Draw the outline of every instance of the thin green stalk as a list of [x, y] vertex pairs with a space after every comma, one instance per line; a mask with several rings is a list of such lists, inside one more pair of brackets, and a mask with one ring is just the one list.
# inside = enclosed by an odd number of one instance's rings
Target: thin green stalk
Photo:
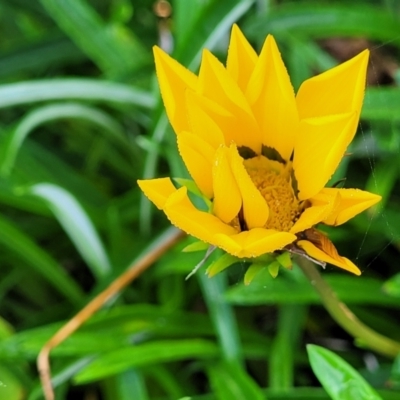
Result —
[[364, 324], [350, 311], [346, 305], [339, 300], [334, 292], [331, 288], [322, 278], [319, 272], [311, 261], [303, 257], [297, 257], [297, 263], [318, 293], [324, 306], [332, 317], [339, 325], [356, 339], [361, 345], [369, 348], [379, 353], [392, 358], [396, 357], [400, 352], [400, 343], [384, 336], [376, 332]]
[[225, 360], [231, 363], [242, 363], [242, 354], [238, 330], [238, 328], [232, 307], [228, 304], [224, 298], [224, 294], [227, 286], [226, 275], [222, 272], [211, 278], [208, 278], [204, 273], [200, 272], [196, 275], [198, 276], [203, 296], [205, 300], [219, 340], [222, 349], [222, 353]]
[[294, 385], [294, 372], [295, 368], [294, 355], [299, 342], [299, 338], [302, 332], [307, 311], [307, 306], [295, 304], [284, 304], [279, 307], [278, 314], [278, 330], [271, 347], [271, 352], [268, 360], [269, 364], [268, 373], [269, 388], [279, 391], [291, 389]]

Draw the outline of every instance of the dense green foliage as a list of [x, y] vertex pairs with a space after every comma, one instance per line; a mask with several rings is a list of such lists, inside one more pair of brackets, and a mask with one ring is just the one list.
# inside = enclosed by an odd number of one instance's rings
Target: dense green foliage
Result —
[[[400, 8], [396, 0], [324, 2], [319, 1], [217, 0], [172, 0], [173, 15], [168, 21], [154, 15], [152, 0], [1, 0], [0, 11], [0, 398], [9, 400], [42, 398], [35, 360], [40, 348], [54, 332], [142, 255], [170, 225], [141, 194], [135, 181], [142, 177], [169, 176], [188, 177], [177, 153], [174, 135], [166, 120], [155, 79], [151, 48], [162, 34], [167, 40], [171, 29], [174, 40], [173, 56], [194, 71], [198, 66], [201, 49], [208, 47], [224, 61], [231, 24], [237, 22], [258, 51], [267, 33], [274, 33], [296, 89], [303, 80], [338, 63], [331, 38], [350, 38], [339, 43], [340, 55], [355, 45], [354, 38], [365, 38], [372, 51], [369, 80], [360, 128], [332, 183], [346, 177], [345, 187], [355, 187], [383, 195], [382, 204], [328, 233], [342, 254], [354, 261], [364, 273], [360, 278], [328, 266], [323, 275], [339, 296], [363, 322], [384, 335], [400, 341], [400, 253], [400, 93], [397, 63], [400, 58]], [[257, 399], [400, 399], [400, 358], [391, 360], [361, 347], [329, 317], [314, 290], [296, 266], [273, 279], [265, 270], [248, 286], [242, 284], [246, 266], [236, 265], [210, 279], [201, 270], [188, 280], [184, 280], [203, 254], [180, 252], [192, 239], [185, 239], [96, 314], [80, 329], [52, 352], [52, 363], [57, 399], [158, 400], [187, 398], [208, 400]]]

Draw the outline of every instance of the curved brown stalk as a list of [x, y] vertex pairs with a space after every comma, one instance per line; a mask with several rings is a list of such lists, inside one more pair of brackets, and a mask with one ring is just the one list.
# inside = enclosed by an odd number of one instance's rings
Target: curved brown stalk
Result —
[[37, 367], [39, 372], [45, 400], [54, 400], [54, 393], [51, 381], [51, 372], [49, 360], [49, 356], [52, 349], [56, 347], [66, 339], [86, 321], [110, 299], [140, 275], [168, 250], [187, 234], [173, 227], [167, 230], [165, 234], [161, 236], [154, 246], [138, 259], [121, 275], [116, 279], [103, 291], [94, 298], [70, 320], [58, 330], [42, 348], [37, 359]]

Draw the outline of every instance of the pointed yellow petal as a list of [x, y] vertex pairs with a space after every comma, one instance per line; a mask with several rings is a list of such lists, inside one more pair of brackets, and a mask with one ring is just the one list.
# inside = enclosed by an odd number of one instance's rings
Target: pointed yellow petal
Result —
[[262, 134], [262, 140], [264, 145], [274, 148], [285, 160], [289, 160], [294, 146], [295, 134], [298, 128], [298, 116], [296, 102], [293, 88], [291, 84], [289, 76], [281, 58], [280, 54], [275, 41], [269, 34], [265, 42], [257, 63], [248, 85], [246, 95], [251, 106], [255, 117], [259, 124]]
[[229, 153], [229, 147], [221, 146], [216, 153], [212, 171], [214, 195], [213, 208], [213, 213], [220, 218], [223, 222], [228, 223], [232, 221], [238, 214], [242, 205], [242, 200], [240, 191], [232, 171]]
[[259, 228], [263, 227], [267, 222], [269, 215], [269, 208], [266, 201], [251, 179], [243, 164], [243, 160], [237, 150], [236, 146], [232, 145], [229, 150], [232, 171], [241, 194], [243, 215], [248, 229]]
[[320, 192], [332, 198], [335, 197], [339, 200], [337, 206], [333, 208], [332, 212], [322, 220], [326, 224], [335, 226], [340, 225], [377, 203], [381, 200], [381, 196], [369, 192], [356, 189], [347, 189], [325, 188]]
[[354, 135], [358, 119], [356, 113], [350, 113], [309, 119], [301, 121], [298, 135], [296, 140], [293, 164], [295, 176], [297, 180], [299, 192], [299, 198], [302, 200], [310, 198], [319, 193], [336, 169]]
[[176, 134], [178, 134], [183, 130], [190, 130], [186, 116], [185, 105], [185, 93], [187, 89], [195, 90], [197, 85], [197, 77], [158, 47], [153, 46], [157, 76], [161, 93], [169, 120]]
[[361, 110], [365, 87], [366, 79], [366, 73], [369, 55], [369, 51], [365, 50], [354, 58], [338, 66], [319, 75], [305, 81], [301, 86], [297, 95], [297, 102], [299, 113], [301, 119], [321, 116], [333, 114], [341, 114], [356, 111], [358, 117]]
[[310, 207], [304, 210], [304, 211], [296, 222], [290, 230], [290, 232], [295, 234], [306, 230], [323, 221], [331, 214], [333, 209], [336, 208], [339, 202], [338, 196], [330, 196], [321, 192], [314, 197], [315, 198], [310, 199], [311, 203]]
[[227, 235], [232, 235], [238, 232], [234, 228], [224, 223], [215, 216], [206, 212], [200, 211], [193, 206], [187, 195], [187, 191], [186, 187], [181, 187], [172, 194], [165, 203], [164, 211], [172, 224], [191, 235], [203, 241], [214, 245], [218, 245], [214, 238], [215, 236], [220, 234]]
[[[196, 93], [187, 90], [186, 95], [186, 107], [188, 114], [188, 118], [191, 129], [192, 132], [210, 144], [213, 148], [217, 149], [220, 145], [225, 143], [225, 139], [220, 127], [212, 118], [210, 115], [210, 110], [213, 106], [210, 101]], [[229, 118], [234, 116], [232, 116], [216, 105], [216, 113], [224, 115]]]
[[169, 197], [177, 190], [173, 184], [170, 178], [157, 178], [159, 179], [143, 180], [137, 180], [138, 185], [143, 192], [150, 201], [153, 202], [158, 209], [163, 209], [166, 202]]
[[226, 126], [230, 130], [221, 129], [223, 133], [235, 138], [235, 143], [239, 146], [246, 146], [252, 149], [259, 154], [261, 149], [261, 135], [249, 105], [244, 95], [238, 87], [236, 83], [228, 73], [224, 67], [208, 50], [204, 50], [199, 74], [198, 89], [198, 93], [211, 100], [228, 111], [234, 118], [231, 122], [230, 126]]
[[[221, 137], [210, 139], [210, 143], [215, 144], [218, 140], [219, 144], [223, 143], [228, 146], [232, 143], [235, 143], [239, 146], [248, 146], [247, 135], [244, 135], [242, 130], [238, 129], [238, 127], [241, 123], [238, 116], [233, 114], [216, 102], [205, 97], [197, 93], [188, 93], [187, 98], [187, 107], [194, 106], [194, 108], [188, 112], [189, 120], [193, 125], [192, 129], [197, 129], [196, 122], [200, 120], [202, 114], [198, 114], [196, 117], [192, 118], [197, 109], [201, 109], [208, 118], [208, 122], [216, 125], [216, 130], [210, 131], [210, 135], [214, 132], [221, 132], [223, 136], [222, 142], [219, 142]], [[203, 137], [209, 133], [207, 132], [203, 132]]]
[[301, 240], [296, 243], [299, 247], [303, 249], [309, 256], [317, 260], [323, 261], [328, 263], [339, 267], [353, 273], [357, 275], [361, 275], [361, 272], [358, 267], [354, 265], [351, 261], [346, 258], [341, 256], [334, 258], [318, 248], [310, 242], [306, 240]]
[[190, 174], [200, 190], [207, 198], [213, 198], [212, 168], [212, 165], [215, 153], [215, 151], [212, 146], [199, 137], [191, 133], [183, 131], [177, 137], [178, 148], [181, 156]]
[[247, 40], [237, 25], [235, 23], [232, 28], [227, 60], [227, 70], [243, 92], [245, 92], [247, 85], [257, 61], [257, 54]]
[[232, 235], [223, 235], [225, 234], [216, 235], [214, 239], [217, 246], [223, 249], [227, 252], [235, 256], [243, 258], [257, 257], [261, 255], [279, 250], [296, 239], [296, 236], [287, 232], [280, 232], [273, 230], [260, 228], [256, 228], [249, 231], [242, 232]]

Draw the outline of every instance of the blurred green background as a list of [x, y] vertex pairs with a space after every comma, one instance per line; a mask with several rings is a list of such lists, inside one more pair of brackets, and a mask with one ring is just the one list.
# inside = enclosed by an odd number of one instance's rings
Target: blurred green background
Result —
[[[232, 23], [237, 22], [257, 51], [270, 32], [277, 40], [296, 89], [307, 78], [349, 58], [367, 47], [372, 49], [367, 91], [358, 133], [332, 182], [347, 178], [344, 186], [369, 190], [384, 196], [380, 205], [328, 233], [342, 254], [354, 261], [364, 273], [360, 278], [328, 266], [323, 275], [340, 297], [361, 320], [384, 335], [400, 341], [400, 191], [399, 187], [400, 161], [400, 3], [395, 0], [344, 1], [190, 0], [157, 1], [151, 0], [1, 0], [0, 9], [0, 400], [42, 399], [35, 360], [40, 348], [54, 332], [127, 268], [169, 225], [168, 220], [142, 197], [135, 180], [160, 176], [188, 176], [177, 153], [174, 135], [166, 119], [155, 78], [151, 47], [158, 43], [170, 50], [175, 58], [196, 72], [203, 47], [209, 48], [224, 61]], [[185, 239], [51, 353], [57, 399], [113, 400], [226, 399], [400, 399], [400, 358], [392, 360], [355, 345], [352, 337], [335, 324], [298, 268], [281, 272], [275, 281], [266, 271], [247, 287], [242, 284], [245, 265], [237, 265], [209, 280], [201, 271], [185, 282], [185, 278], [203, 255], [180, 252], [191, 240]], [[311, 342], [337, 353], [338, 357], [317, 347], [309, 347], [310, 359], [305, 348]], [[321, 388], [321, 384], [344, 389], [337, 395]], [[354, 368], [349, 373], [344, 360]]]

